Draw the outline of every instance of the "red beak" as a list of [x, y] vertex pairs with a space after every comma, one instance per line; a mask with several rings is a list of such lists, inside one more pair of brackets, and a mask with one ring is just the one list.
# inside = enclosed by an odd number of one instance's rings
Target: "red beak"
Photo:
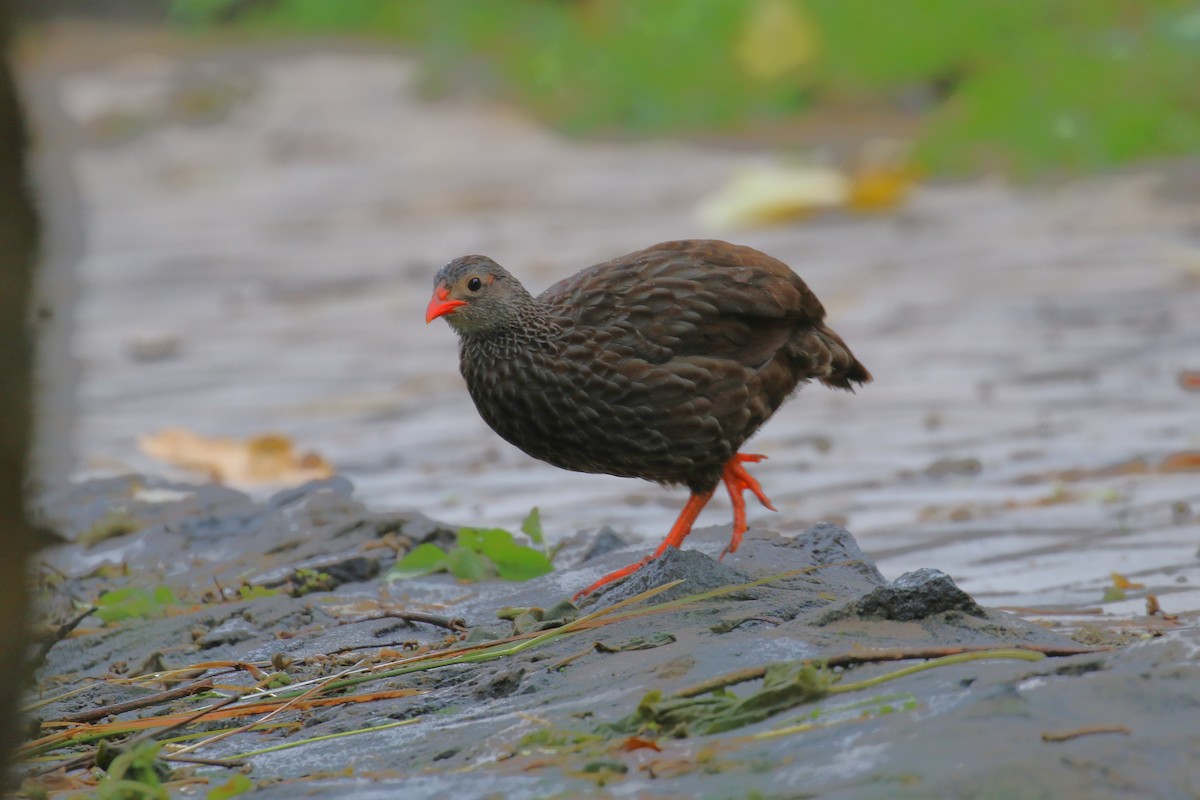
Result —
[[439, 286], [435, 291], [427, 307], [426, 316], [426, 320], [427, 324], [437, 318], [453, 311], [460, 306], [467, 305], [465, 301], [453, 299], [449, 299], [449, 289], [444, 286]]

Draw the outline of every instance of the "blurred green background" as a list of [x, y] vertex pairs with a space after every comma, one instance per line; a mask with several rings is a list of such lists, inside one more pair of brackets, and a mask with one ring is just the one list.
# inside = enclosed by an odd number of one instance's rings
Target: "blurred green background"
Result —
[[900, 130], [914, 141], [913, 159], [930, 174], [950, 176], [994, 171], [1016, 177], [1072, 175], [1111, 168], [1137, 160], [1200, 152], [1200, 2], [1193, 0], [428, 0], [170, 0], [175, 23], [205, 29], [222, 25], [261, 36], [350, 35], [398, 42], [421, 57], [424, 89], [433, 97], [468, 89], [517, 102], [567, 134], [740, 134], [811, 120], [868, 119], [884, 133]]

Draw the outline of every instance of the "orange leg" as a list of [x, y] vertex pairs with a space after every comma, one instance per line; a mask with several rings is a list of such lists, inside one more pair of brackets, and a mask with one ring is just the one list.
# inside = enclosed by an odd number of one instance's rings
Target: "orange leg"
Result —
[[577, 600], [618, 579], [622, 578], [635, 572], [643, 566], [661, 555], [669, 547], [679, 548], [691, 529], [698, 516], [713, 494], [711, 490], [703, 494], [692, 494], [665, 539], [655, 551], [638, 562], [627, 566], [606, 575], [591, 585], [575, 594], [572, 599]]
[[734, 514], [732, 537], [730, 543], [722, 553], [718, 560], [723, 559], [725, 555], [736, 551], [740, 545], [742, 538], [748, 527], [745, 510], [744, 491], [750, 490], [764, 506], [772, 511], [776, 510], [764, 493], [758, 481], [750, 475], [742, 465], [743, 461], [756, 463], [765, 459], [766, 455], [756, 454], [745, 454], [737, 453], [724, 467], [722, 479], [730, 495]]
[[[722, 478], [730, 494], [734, 511], [733, 534], [730, 544], [720, 556], [736, 551], [747, 528], [743, 492], [750, 489], [765, 507], [775, 510], [763, 491], [758, 481], [749, 475], [743, 466], [742, 462], [756, 462], [766, 459], [764, 455], [738, 453], [724, 467]], [[572, 599], [577, 600], [612, 582], [629, 575], [660, 556], [669, 547], [680, 548], [702, 510], [713, 495], [711, 491], [701, 494], [693, 493], [666, 537], [655, 551], [641, 560], [606, 575], [591, 585], [575, 594]]]

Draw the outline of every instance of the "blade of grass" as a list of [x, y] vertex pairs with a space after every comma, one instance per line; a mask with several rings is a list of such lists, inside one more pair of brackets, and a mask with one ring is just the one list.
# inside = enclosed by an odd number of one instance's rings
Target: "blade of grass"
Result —
[[287, 742], [239, 754], [230, 758], [241, 760], [255, 756], [306, 745], [317, 742], [366, 733], [375, 732], [418, 723], [422, 721], [423, 717], [417, 717], [377, 726], [323, 735], [292, 742]]
[[883, 683], [930, 669], [977, 660], [992, 659], [1010, 659], [1030, 661], [1039, 661], [1047, 658], [1043, 653], [1018, 649], [997, 649], [963, 653], [933, 659], [922, 663], [904, 667], [883, 675], [848, 684], [835, 684], [828, 689], [829, 694], [840, 694], [878, 686]]

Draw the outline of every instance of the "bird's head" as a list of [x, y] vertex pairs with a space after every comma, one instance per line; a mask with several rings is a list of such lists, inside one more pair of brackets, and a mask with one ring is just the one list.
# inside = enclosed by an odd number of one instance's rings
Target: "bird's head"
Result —
[[485, 333], [510, 327], [518, 318], [522, 306], [529, 298], [528, 293], [514, 277], [490, 258], [478, 255], [471, 255], [458, 258], [443, 267], [436, 275], [434, 293], [427, 307], [426, 319], [428, 323], [441, 316], [460, 334]]

